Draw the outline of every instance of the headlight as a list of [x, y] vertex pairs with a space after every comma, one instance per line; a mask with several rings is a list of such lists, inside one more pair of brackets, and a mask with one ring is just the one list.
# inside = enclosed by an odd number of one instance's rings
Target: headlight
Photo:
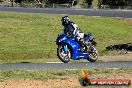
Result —
[[61, 39], [57, 42], [62, 42], [64, 40], [62, 39]]
[[61, 42], [66, 39], [64, 38], [61, 39], [57, 42]]

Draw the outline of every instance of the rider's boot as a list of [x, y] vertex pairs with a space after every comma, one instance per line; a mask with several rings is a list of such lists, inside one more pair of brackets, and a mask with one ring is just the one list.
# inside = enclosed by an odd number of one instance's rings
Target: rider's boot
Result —
[[85, 48], [86, 44], [84, 39], [80, 39], [79, 42], [81, 45], [80, 49], [83, 53], [85, 50]]

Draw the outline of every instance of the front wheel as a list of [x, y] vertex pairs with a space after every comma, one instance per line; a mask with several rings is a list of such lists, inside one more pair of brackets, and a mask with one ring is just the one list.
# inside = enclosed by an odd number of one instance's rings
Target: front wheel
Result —
[[89, 49], [93, 52], [89, 52], [88, 54], [89, 58], [87, 60], [91, 62], [95, 62], [98, 58], [98, 53], [95, 47], [94, 46], [90, 46]]
[[68, 47], [67, 46], [67, 50], [65, 52], [64, 46], [59, 45], [57, 49], [57, 55], [60, 60], [65, 63], [68, 63], [69, 62], [71, 57], [71, 53]]

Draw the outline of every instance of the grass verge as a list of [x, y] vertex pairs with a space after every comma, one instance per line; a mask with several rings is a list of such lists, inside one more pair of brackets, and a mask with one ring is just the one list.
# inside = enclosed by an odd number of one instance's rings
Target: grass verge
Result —
[[[55, 71], [51, 70], [45, 70], [47, 71], [43, 70], [26, 70], [18, 69], [16, 70], [0, 70], [0, 81], [3, 81], [9, 79], [30, 79], [43, 80], [52, 79], [61, 78], [65, 79], [63, 78], [77, 77], [81, 76], [81, 70], [59, 70]], [[106, 75], [104, 74], [119, 73], [127, 73], [132, 72], [132, 69], [124, 69], [126, 68], [118, 69], [101, 69], [96, 68], [87, 70], [85, 71], [88, 71], [89, 75], [103, 74]]]
[[[0, 61], [2, 62], [15, 61], [35, 59], [40, 59], [56, 58], [56, 49], [57, 47], [54, 41], [59, 33], [61, 32], [63, 28], [58, 20], [60, 20], [63, 15], [64, 17], [64, 14], [60, 15], [56, 14], [52, 14], [26, 13], [5, 12], [4, 12], [0, 12]], [[131, 36], [132, 30], [132, 20], [118, 18], [120, 19], [110, 18], [103, 18], [83, 16], [69, 15], [72, 20], [79, 25], [79, 26], [83, 32], [88, 33], [90, 32], [94, 34], [94, 38], [95, 37], [98, 44], [97, 48], [98, 50], [100, 55], [114, 55], [110, 52], [105, 51], [105, 47], [106, 47], [112, 44], [116, 44], [132, 42], [132, 34]], [[118, 52], [115, 54], [119, 54]]]

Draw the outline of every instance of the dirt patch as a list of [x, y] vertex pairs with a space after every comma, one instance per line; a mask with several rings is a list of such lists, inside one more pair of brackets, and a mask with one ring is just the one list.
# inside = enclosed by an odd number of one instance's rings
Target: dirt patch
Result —
[[12, 80], [7, 80], [0, 83], [0, 88], [65, 88], [74, 86], [78, 85], [76, 86], [80, 86], [79, 82], [77, 78], [71, 78], [67, 79], [56, 79], [42, 80], [44, 81], [38, 80], [24, 79], [20, 79], [14, 80], [16, 79]]
[[94, 79], [128, 79], [132, 80], [132, 72], [123, 73], [119, 73], [115, 72], [116, 73], [106, 74], [95, 74], [91, 75], [91, 78]]
[[132, 61], [132, 52], [127, 52], [127, 54], [120, 55], [108, 56], [103, 56], [99, 57], [99, 60], [106, 61], [104, 62], [113, 61]]
[[[72, 77], [74, 78], [59, 79], [53, 79], [45, 80], [41, 81], [43, 80], [39, 80], [23, 79], [18, 79], [6, 80], [0, 83], [0, 88], [74, 88], [78, 87], [78, 88], [82, 86], [79, 84], [78, 77]], [[90, 78], [93, 79], [128, 79], [132, 80], [132, 72], [127, 72], [129, 73], [120, 73], [116, 74], [118, 73], [104, 74], [96, 74], [90, 75]], [[92, 88], [94, 88], [93, 86]]]

